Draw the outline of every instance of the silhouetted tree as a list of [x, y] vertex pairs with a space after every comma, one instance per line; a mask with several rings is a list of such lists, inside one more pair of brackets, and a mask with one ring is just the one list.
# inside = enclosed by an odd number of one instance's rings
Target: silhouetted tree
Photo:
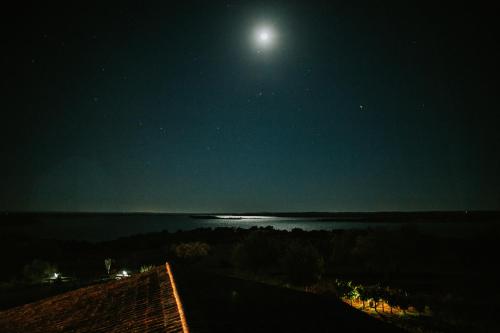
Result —
[[337, 290], [337, 293], [340, 298], [347, 298], [350, 302], [350, 303], [352, 307], [352, 302], [354, 298], [359, 297], [359, 294], [356, 288], [352, 282], [353, 281], [344, 281], [336, 279], [335, 281]]
[[243, 270], [248, 270], [253, 272], [257, 272], [276, 267], [278, 263], [278, 246], [274, 241], [269, 231], [255, 230], [250, 233], [241, 243], [236, 244], [233, 251], [233, 261], [237, 267]]
[[324, 260], [315, 248], [309, 243], [304, 243], [297, 241], [293, 241], [286, 247], [282, 262], [284, 272], [292, 283], [303, 284], [308, 284], [317, 281], [324, 272]]
[[408, 294], [407, 293], [403, 291], [399, 291], [398, 295], [397, 296], [397, 302], [399, 307], [403, 312], [405, 314], [409, 307], [410, 306]]
[[391, 289], [388, 287], [387, 286], [385, 294], [385, 298], [390, 308], [390, 313], [393, 314], [393, 308], [398, 306], [398, 295], [396, 291]]
[[418, 295], [416, 297], [412, 297], [411, 303], [414, 308], [420, 313], [425, 313], [426, 301], [425, 297]]
[[187, 243], [182, 243], [176, 246], [175, 247], [175, 253], [178, 258], [183, 259], [189, 261], [193, 261], [203, 257], [207, 256], [210, 250], [210, 246], [206, 243], [200, 242], [189, 242]]
[[367, 302], [369, 300], [369, 296], [367, 292], [365, 287], [361, 286], [358, 286], [359, 299], [362, 301], [362, 308], [364, 311], [365, 307], [365, 302]]
[[110, 274], [110, 270], [112, 263], [113, 260], [110, 258], [108, 258], [104, 260], [105, 267], [108, 275]]

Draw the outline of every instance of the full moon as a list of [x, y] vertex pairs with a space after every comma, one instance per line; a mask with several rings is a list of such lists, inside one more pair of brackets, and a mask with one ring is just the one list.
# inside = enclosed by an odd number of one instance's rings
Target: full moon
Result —
[[261, 32], [259, 36], [259, 37], [261, 41], [265, 41], [269, 39], [269, 34], [266, 32]]
[[260, 26], [255, 29], [254, 33], [254, 37], [255, 43], [258, 49], [261, 50], [265, 48], [268, 48], [275, 44], [276, 34], [273, 29], [267, 26]]

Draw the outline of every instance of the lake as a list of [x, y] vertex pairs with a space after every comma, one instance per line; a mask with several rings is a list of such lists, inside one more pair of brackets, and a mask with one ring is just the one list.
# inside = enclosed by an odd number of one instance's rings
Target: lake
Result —
[[295, 228], [299, 228], [306, 231], [317, 230], [332, 230], [378, 228], [394, 229], [408, 226], [427, 233], [455, 236], [472, 236], [479, 233], [484, 233], [494, 229], [495, 224], [483, 222], [445, 222], [433, 221], [410, 223], [392, 222], [388, 223], [380, 222], [367, 222], [322, 220], [317, 218], [289, 217], [256, 217], [240, 219], [215, 218], [194, 218], [188, 215], [153, 214], [149, 215], [139, 214], [121, 215], [97, 214], [71, 216], [65, 215], [57, 215], [37, 216], [28, 223], [7, 226], [3, 225], [2, 229], [37, 237], [70, 240], [103, 241], [129, 236], [136, 234], [165, 231], [174, 232], [181, 230], [191, 230], [199, 228], [214, 228], [221, 227], [250, 228], [254, 226], [262, 227], [271, 226], [275, 229], [289, 231]]

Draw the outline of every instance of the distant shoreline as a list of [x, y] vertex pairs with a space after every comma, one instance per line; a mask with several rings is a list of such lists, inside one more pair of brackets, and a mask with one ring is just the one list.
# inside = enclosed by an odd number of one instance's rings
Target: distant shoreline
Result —
[[500, 222], [500, 211], [432, 211], [400, 212], [395, 211], [391, 212], [262, 212], [240, 213], [175, 213], [153, 212], [0, 212], [0, 220], [23, 219], [25, 223], [34, 218], [57, 217], [85, 217], [108, 216], [149, 216], [153, 215], [178, 216], [188, 216], [194, 219], [250, 219], [271, 218], [275, 217], [280, 218], [302, 218], [320, 222], [322, 221], [329, 222], [335, 221], [350, 222], [403, 222], [407, 223], [416, 222], [420, 223], [436, 221], [443, 222]]

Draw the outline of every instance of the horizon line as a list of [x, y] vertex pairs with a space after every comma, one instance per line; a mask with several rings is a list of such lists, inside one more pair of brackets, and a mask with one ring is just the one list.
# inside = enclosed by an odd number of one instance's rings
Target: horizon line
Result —
[[36, 210], [0, 211], [0, 214], [4, 215], [13, 214], [118, 214], [138, 214], [145, 215], [149, 214], [168, 215], [261, 215], [284, 214], [370, 214], [393, 213], [461, 213], [465, 214], [472, 213], [500, 213], [500, 209], [473, 209], [471, 210], [465, 209], [455, 210], [377, 210], [355, 211], [261, 211], [231, 212], [179, 212], [157, 211], [79, 211], [45, 210], [38, 211]]

